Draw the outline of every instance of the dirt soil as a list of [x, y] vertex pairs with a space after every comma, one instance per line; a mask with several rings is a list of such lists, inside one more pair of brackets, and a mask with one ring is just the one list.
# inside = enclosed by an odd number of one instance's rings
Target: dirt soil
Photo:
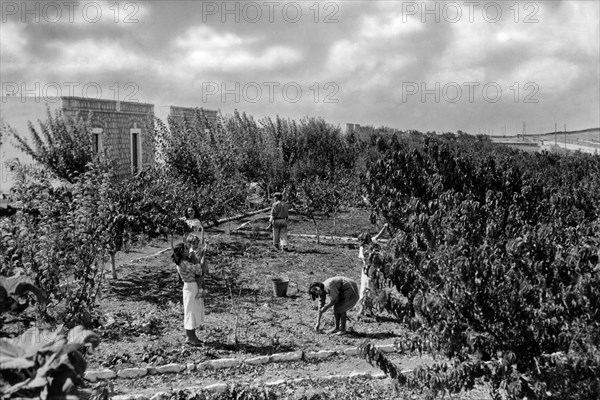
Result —
[[[156, 240], [132, 252], [117, 254], [118, 279], [107, 279], [100, 305], [102, 326], [94, 330], [101, 336], [101, 344], [93, 355], [88, 356], [88, 370], [110, 368], [116, 370], [132, 367], [155, 366], [171, 363], [196, 363], [219, 358], [245, 358], [299, 350], [310, 351], [342, 349], [360, 345], [366, 338], [377, 344], [390, 344], [401, 335], [402, 329], [390, 315], [382, 315], [376, 319], [357, 319], [355, 309], [349, 313], [349, 334], [340, 336], [314, 332], [317, 306], [306, 293], [310, 283], [339, 275], [346, 276], [360, 282], [361, 262], [358, 258], [358, 242], [327, 240], [318, 245], [314, 239], [290, 236], [291, 252], [273, 252], [265, 216], [259, 216], [207, 231], [210, 275], [207, 281], [208, 294], [205, 300], [206, 322], [197, 335], [203, 342], [202, 348], [186, 345], [183, 326], [182, 285], [171, 259], [170, 240]], [[147, 376], [142, 378], [114, 380], [114, 394], [142, 394], [225, 381], [246, 382], [267, 381], [284, 377], [291, 378], [309, 377], [377, 370], [359, 356], [337, 355], [324, 361], [270, 363], [264, 365]], [[357, 236], [365, 227], [375, 233], [379, 228], [370, 224], [368, 211], [351, 210], [337, 216], [335, 230], [333, 220], [326, 220], [320, 230], [322, 235]], [[434, 361], [430, 357], [414, 355], [393, 357], [403, 370]], [[290, 224], [290, 234], [314, 234], [314, 225], [309, 221], [293, 215]], [[286, 297], [275, 297], [272, 281], [273, 277], [285, 277], [290, 279]], [[333, 314], [329, 311], [323, 318], [325, 330], [333, 327]], [[231, 235], [225, 232], [238, 228], [244, 221], [243, 231]]]

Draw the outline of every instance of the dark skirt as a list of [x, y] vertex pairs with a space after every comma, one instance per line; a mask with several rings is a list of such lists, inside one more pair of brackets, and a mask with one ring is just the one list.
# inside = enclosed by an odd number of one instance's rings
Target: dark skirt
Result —
[[351, 309], [356, 305], [360, 298], [359, 293], [359, 289], [357, 283], [349, 279], [346, 283], [347, 283], [342, 290], [340, 290], [337, 304], [334, 305], [334, 313], [342, 313], [347, 311]]

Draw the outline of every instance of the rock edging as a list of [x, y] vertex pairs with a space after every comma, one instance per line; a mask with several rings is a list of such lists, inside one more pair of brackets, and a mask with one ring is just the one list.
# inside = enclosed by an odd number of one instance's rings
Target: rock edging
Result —
[[[210, 369], [217, 369], [237, 367], [243, 364], [256, 365], [260, 365], [272, 362], [304, 361], [323, 360], [333, 356], [337, 354], [341, 355], [354, 356], [359, 354], [359, 347], [351, 347], [341, 350], [321, 350], [314, 352], [305, 352], [301, 350], [284, 353], [278, 353], [266, 356], [251, 357], [242, 359], [236, 358], [225, 358], [206, 361], [199, 363], [190, 363], [184, 364], [174, 363], [157, 366], [148, 367], [128, 368], [117, 371], [110, 369], [94, 370], [86, 371], [85, 375], [85, 379], [91, 382], [95, 382], [101, 380], [120, 378], [129, 379], [152, 375], [172, 373], [179, 373], [185, 371], [198, 371]], [[387, 353], [396, 351], [396, 346], [392, 344], [374, 346], [382, 352]]]
[[[243, 385], [246, 386], [260, 387], [261, 385], [267, 387], [272, 387], [284, 385], [292, 385], [310, 381], [321, 382], [326, 382], [343, 381], [357, 379], [384, 379], [388, 377], [384, 372], [372, 372], [354, 371], [347, 375], [331, 375], [319, 377], [308, 378], [280, 379], [265, 382]], [[204, 386], [195, 386], [177, 390], [190, 391], [192, 395], [200, 394], [205, 391], [218, 394], [228, 391], [231, 385], [225, 382], [219, 382]], [[167, 400], [171, 398], [169, 392], [158, 392], [151, 396], [137, 395], [119, 395], [111, 397], [112, 400]], [[403, 375], [412, 372], [412, 370], [402, 371]]]

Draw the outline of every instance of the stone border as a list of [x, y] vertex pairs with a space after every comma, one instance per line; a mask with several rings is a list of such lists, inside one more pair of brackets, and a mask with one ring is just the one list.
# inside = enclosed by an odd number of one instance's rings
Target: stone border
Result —
[[[328, 382], [343, 381], [354, 379], [383, 379], [388, 378], [387, 374], [380, 372], [368, 372], [354, 371], [347, 375], [331, 375], [311, 378], [281, 379], [255, 384], [246, 384], [243, 386], [252, 387], [258, 387], [263, 386], [268, 387], [272, 387], [284, 385], [297, 384], [310, 381], [322, 382], [324, 383]], [[176, 390], [185, 390], [190, 391], [192, 395], [200, 394], [205, 391], [218, 394], [227, 392], [232, 385], [225, 382], [220, 382], [202, 386], [193, 386]], [[170, 392], [158, 392], [151, 396], [137, 395], [119, 395], [110, 397], [113, 400], [165, 400], [170, 398]], [[413, 370], [402, 371], [403, 374], [411, 373]]]
[[[305, 352], [301, 350], [290, 352], [241, 359], [235, 358], [226, 358], [211, 360], [199, 363], [192, 363], [184, 364], [174, 363], [153, 367], [127, 368], [116, 371], [111, 369], [95, 370], [86, 371], [84, 376], [87, 381], [94, 382], [101, 380], [120, 378], [129, 379], [152, 375], [172, 373], [179, 373], [185, 371], [197, 371], [237, 367], [243, 364], [254, 365], [259, 365], [274, 362], [323, 360], [331, 357], [335, 355], [341, 355], [354, 356], [359, 354], [358, 347], [351, 347], [341, 350], [322, 350], [314, 352]], [[376, 345], [375, 348], [384, 353], [396, 352], [396, 346], [392, 344]]]

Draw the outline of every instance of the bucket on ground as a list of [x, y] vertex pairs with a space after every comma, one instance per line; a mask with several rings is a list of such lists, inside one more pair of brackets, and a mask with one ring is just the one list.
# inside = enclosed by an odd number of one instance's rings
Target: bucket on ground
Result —
[[285, 297], [287, 296], [287, 292], [289, 281], [289, 279], [282, 277], [274, 277], [273, 279], [272, 277], [273, 287], [273, 292], [274, 296], [279, 297]]

